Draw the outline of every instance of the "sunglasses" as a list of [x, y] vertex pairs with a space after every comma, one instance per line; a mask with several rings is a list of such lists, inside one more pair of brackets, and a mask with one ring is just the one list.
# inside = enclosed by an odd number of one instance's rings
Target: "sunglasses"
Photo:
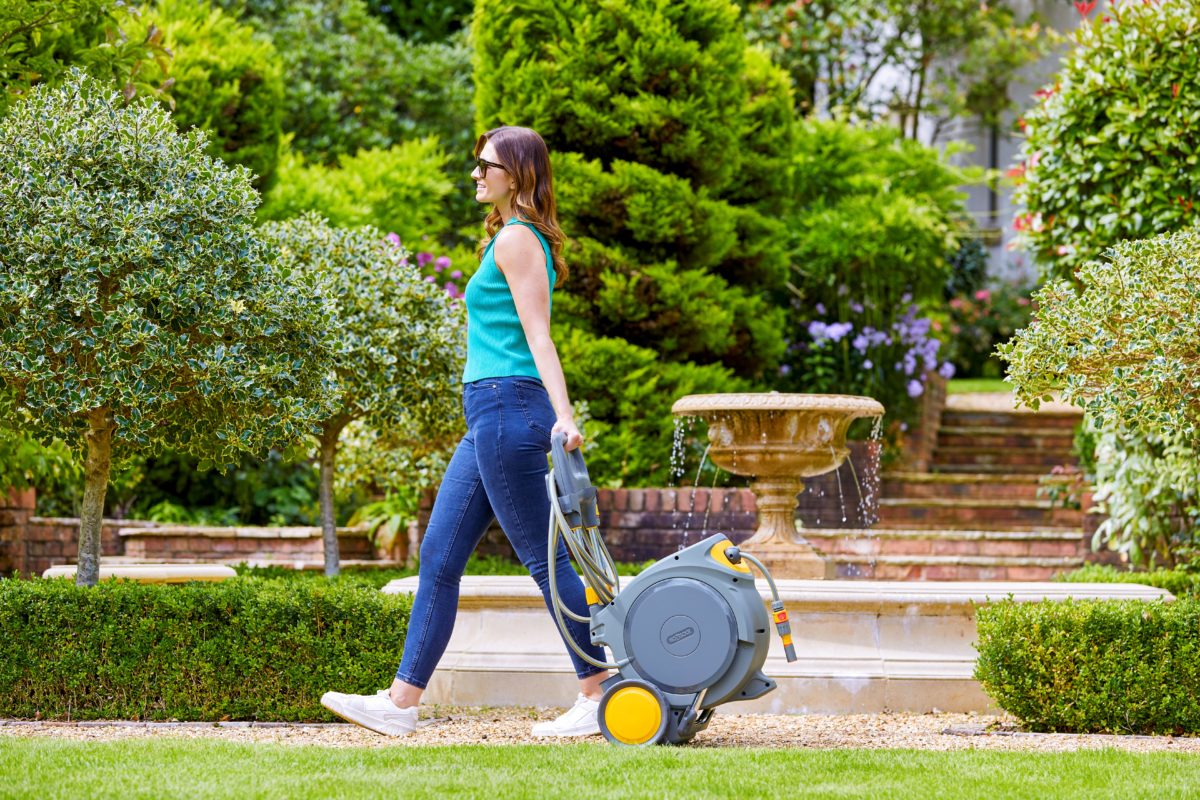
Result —
[[476, 158], [476, 164], [481, 173], [480, 178], [486, 178], [487, 172], [489, 168], [495, 168], [506, 172], [506, 169], [503, 165], [480, 158]]

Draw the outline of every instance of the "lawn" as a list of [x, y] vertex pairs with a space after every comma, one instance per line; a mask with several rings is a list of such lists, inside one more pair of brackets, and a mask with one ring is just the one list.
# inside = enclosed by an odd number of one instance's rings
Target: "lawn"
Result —
[[0, 738], [0, 798], [160, 797], [365, 798], [443, 797], [484, 798], [738, 798], [766, 797], [827, 798], [1090, 798], [1167, 798], [1192, 796], [1200, 782], [1200, 756], [1158, 753], [1134, 754], [1110, 750], [1052, 754], [1007, 753], [975, 750], [952, 752], [892, 750], [762, 750], [663, 748], [636, 750], [593, 745], [523, 746], [390, 747], [370, 750], [243, 744], [197, 740], [141, 740], [116, 743], [98, 743]]
[[975, 393], [1012, 393], [1012, 384], [1007, 383], [1001, 378], [967, 378], [965, 379], [952, 379], [947, 382], [947, 394]]

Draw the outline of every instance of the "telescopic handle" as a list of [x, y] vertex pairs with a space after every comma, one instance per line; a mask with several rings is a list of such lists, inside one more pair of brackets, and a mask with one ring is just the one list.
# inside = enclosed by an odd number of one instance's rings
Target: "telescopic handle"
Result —
[[551, 437], [551, 455], [554, 467], [554, 476], [558, 492], [558, 501], [565, 517], [572, 526], [598, 527], [599, 523], [595, 489], [592, 485], [582, 453], [579, 449], [567, 452], [565, 448], [566, 434], [556, 433]]

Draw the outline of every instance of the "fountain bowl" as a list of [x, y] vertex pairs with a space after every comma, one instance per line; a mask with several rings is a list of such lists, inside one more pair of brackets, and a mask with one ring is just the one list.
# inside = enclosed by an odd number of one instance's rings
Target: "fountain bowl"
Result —
[[757, 499], [758, 526], [754, 535], [743, 543], [782, 577], [803, 578], [833, 577], [833, 563], [824, 561], [798, 532], [795, 518], [796, 498], [803, 489], [803, 479], [832, 471], [840, 467], [850, 453], [845, 441], [848, 428], [856, 418], [882, 417], [885, 408], [873, 398], [844, 395], [796, 394], [773, 392], [695, 395], [683, 396], [672, 405], [672, 414], [683, 417], [699, 417], [708, 424], [709, 459], [730, 473], [752, 477], [751, 488]]

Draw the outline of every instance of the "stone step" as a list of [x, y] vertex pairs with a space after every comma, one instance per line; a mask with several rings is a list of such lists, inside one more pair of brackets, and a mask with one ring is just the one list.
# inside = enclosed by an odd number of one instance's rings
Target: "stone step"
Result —
[[1084, 558], [986, 558], [969, 561], [955, 556], [940, 558], [931, 557], [917, 558], [891, 556], [878, 558], [858, 557], [839, 558], [836, 562], [836, 576], [841, 579], [912, 581], [1049, 581], [1058, 575], [1078, 568], [1084, 564]]
[[882, 475], [881, 498], [923, 498], [996, 500], [1001, 499], [1026, 500], [1041, 499], [1043, 487], [1070, 485], [1076, 480], [1070, 476], [1025, 474], [950, 473], [889, 472]]
[[976, 528], [987, 529], [1017, 526], [1073, 527], [1082, 530], [1083, 511], [1056, 507], [1049, 499], [881, 498], [880, 502], [878, 526], [893, 528], [910, 526], [919, 527]]
[[1073, 429], [1082, 421], [1082, 412], [1042, 412], [1034, 413], [1019, 411], [1006, 412], [994, 411], [966, 411], [947, 408], [941, 413], [941, 425], [945, 427], [1001, 427], [1008, 428]]
[[1076, 464], [1077, 460], [1069, 449], [1028, 449], [1024, 450], [977, 446], [944, 447], [939, 445], [935, 450], [932, 458], [935, 468], [942, 465], [1011, 465], [1015, 466], [1040, 465], [1048, 468], [1059, 465]]
[[997, 559], [1066, 559], [1074, 563], [1081, 563], [1088, 551], [1081, 528], [1051, 528], [999, 530], [899, 529], [874, 528], [869, 530], [803, 530], [802, 535], [823, 555], [837, 562], [858, 563], [865, 559], [898, 558], [938, 564], [959, 560], [966, 564], [980, 564]]
[[994, 427], [980, 427], [943, 427], [939, 429], [937, 447], [976, 447], [1065, 450], [1069, 451], [1073, 448], [1074, 430], [1064, 428]]
[[1052, 472], [1053, 467], [1061, 464], [1048, 465], [1042, 464], [1004, 464], [970, 463], [959, 464], [936, 462], [930, 466], [933, 472], [943, 474], [989, 474], [995, 476], [1009, 477], [1013, 475], [1021, 475], [1035, 477], [1043, 476], [1055, 477]]

